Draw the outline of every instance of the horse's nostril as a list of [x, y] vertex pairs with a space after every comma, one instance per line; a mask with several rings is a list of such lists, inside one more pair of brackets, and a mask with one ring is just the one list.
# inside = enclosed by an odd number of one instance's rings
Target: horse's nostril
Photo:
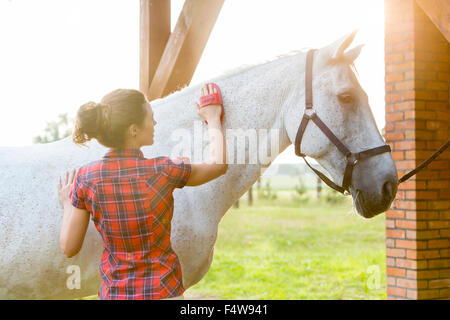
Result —
[[397, 186], [394, 182], [390, 181], [387, 181], [383, 186], [383, 197], [389, 199], [393, 199], [395, 195], [397, 190]]

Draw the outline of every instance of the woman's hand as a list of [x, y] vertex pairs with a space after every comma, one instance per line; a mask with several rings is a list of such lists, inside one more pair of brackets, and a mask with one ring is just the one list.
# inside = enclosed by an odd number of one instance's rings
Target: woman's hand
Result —
[[64, 181], [62, 181], [60, 176], [57, 188], [58, 186], [58, 192], [59, 202], [63, 208], [66, 203], [70, 203], [70, 198], [69, 196], [71, 188], [73, 184], [74, 179], [76, 170], [74, 168], [70, 174], [69, 175], [69, 171], [66, 172], [65, 176]]
[[[196, 107], [198, 114], [202, 119], [207, 121], [220, 120], [221, 115], [222, 111], [222, 106], [219, 104], [213, 104], [202, 107], [197, 103], [196, 102]], [[204, 96], [215, 93], [218, 93], [218, 91], [210, 85], [206, 85], [201, 89], [201, 93], [203, 97]]]

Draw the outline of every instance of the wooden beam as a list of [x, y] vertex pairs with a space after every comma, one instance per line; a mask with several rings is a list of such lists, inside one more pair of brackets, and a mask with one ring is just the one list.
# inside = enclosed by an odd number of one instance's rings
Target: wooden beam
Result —
[[148, 99], [152, 100], [163, 97], [189, 84], [191, 80], [205, 47], [210, 34], [223, 4], [224, 0], [186, 0], [183, 7], [174, 30], [170, 36], [159, 64], [147, 94]]
[[416, 0], [417, 3], [428, 16], [440, 31], [446, 39], [450, 42], [450, 0]]
[[160, 61], [166, 45], [171, 33], [171, 18], [170, 13], [171, 11], [170, 0], [140, 0], [140, 64], [139, 85], [140, 91], [146, 94], [151, 83]]

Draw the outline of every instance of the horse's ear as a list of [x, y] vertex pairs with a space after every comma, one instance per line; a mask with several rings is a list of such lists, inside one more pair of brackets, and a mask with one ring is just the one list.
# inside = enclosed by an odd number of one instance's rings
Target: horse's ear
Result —
[[345, 60], [349, 62], [350, 63], [354, 62], [358, 57], [360, 55], [361, 51], [364, 46], [364, 44], [361, 44], [345, 52], [344, 55]]
[[331, 60], [332, 61], [338, 60], [343, 58], [347, 58], [344, 55], [345, 50], [350, 46], [354, 39], [358, 31], [357, 29], [355, 30], [349, 34], [341, 38], [325, 48], [325, 51], [327, 56], [326, 58]]

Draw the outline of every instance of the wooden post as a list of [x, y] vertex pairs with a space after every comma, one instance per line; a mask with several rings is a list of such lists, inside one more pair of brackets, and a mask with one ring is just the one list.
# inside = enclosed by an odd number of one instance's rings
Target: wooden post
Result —
[[253, 202], [253, 198], [252, 191], [253, 186], [252, 185], [248, 191], [248, 205], [251, 206], [252, 206]]
[[171, 20], [170, 15], [171, 9], [170, 4], [170, 0], [140, 0], [140, 80], [139, 87], [141, 92], [147, 94], [149, 88], [154, 76], [171, 33]]
[[321, 196], [322, 186], [322, 181], [318, 176], [317, 179], [317, 197], [319, 200]]
[[150, 86], [147, 92], [147, 96], [150, 101], [159, 98], [163, 97], [185, 86], [189, 85], [204, 49], [210, 34], [223, 4], [224, 0], [186, 0], [173, 32], [170, 36]]

